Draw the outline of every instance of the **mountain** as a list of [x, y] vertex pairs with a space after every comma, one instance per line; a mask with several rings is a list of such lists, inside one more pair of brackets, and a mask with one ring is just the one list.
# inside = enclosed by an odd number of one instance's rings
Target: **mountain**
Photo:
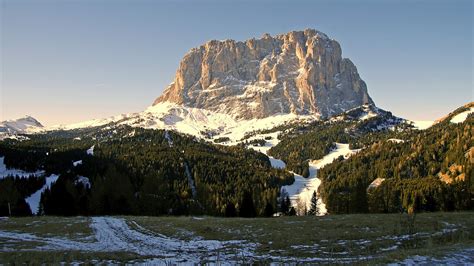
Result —
[[[0, 181], [0, 216], [8, 213], [8, 202], [15, 202], [16, 215], [31, 213], [24, 199], [33, 196], [42, 204], [42, 212], [53, 215], [128, 214], [142, 215], [187, 214], [225, 215], [246, 211], [262, 216], [280, 208], [281, 213], [289, 214], [291, 205], [301, 214], [309, 202], [314, 191], [320, 192], [319, 207], [322, 213], [359, 212], [394, 212], [401, 207], [425, 210], [464, 210], [473, 208], [472, 165], [474, 150], [472, 143], [473, 103], [459, 108], [426, 130], [416, 130], [412, 123], [376, 106], [367, 93], [366, 85], [360, 78], [354, 65], [347, 59], [342, 59], [339, 44], [313, 29], [274, 36], [264, 35], [261, 39], [242, 42], [230, 41], [212, 41], [190, 51], [181, 62], [174, 81], [154, 103], [143, 112], [126, 114], [69, 125], [45, 128], [32, 117], [2, 122], [1, 133], [13, 135], [13, 140], [0, 141], [0, 158], [7, 173], [43, 173], [19, 179], [10, 174]], [[392, 196], [393, 203], [379, 204]], [[49, 179], [54, 178], [54, 185], [46, 186]], [[404, 195], [404, 186], [412, 193]]]
[[374, 104], [368, 93], [366, 84], [360, 77], [354, 64], [348, 58], [343, 58], [339, 43], [331, 39], [325, 34], [315, 30], [308, 29], [304, 31], [294, 31], [273, 37], [268, 34], [259, 39], [251, 39], [243, 42], [231, 40], [219, 41], [214, 40], [193, 49], [185, 55], [180, 64], [173, 81], [159, 98], [154, 101], [154, 106], [169, 102], [188, 107], [203, 109], [230, 115], [237, 120], [246, 119], [263, 118], [279, 114], [313, 115], [324, 117], [330, 117], [363, 104]]
[[367, 92], [366, 84], [361, 80], [353, 63], [348, 59], [342, 58], [340, 44], [318, 31], [309, 29], [304, 31], [295, 31], [273, 37], [266, 34], [260, 39], [253, 39], [242, 42], [230, 40], [220, 41], [210, 41], [186, 54], [180, 64], [173, 82], [153, 104], [143, 112], [120, 115], [104, 119], [97, 119], [70, 125], [55, 126], [49, 129], [73, 129], [111, 124], [147, 128], [173, 130], [202, 138], [211, 139], [227, 138], [238, 141], [250, 132], [268, 129], [287, 124], [304, 123], [335, 116], [364, 104], [376, 107]]
[[25, 116], [25, 117], [14, 120], [8, 120], [0, 122], [0, 133], [16, 134], [29, 133], [36, 132], [42, 129], [43, 129], [43, 125], [37, 120], [34, 118], [30, 116]]

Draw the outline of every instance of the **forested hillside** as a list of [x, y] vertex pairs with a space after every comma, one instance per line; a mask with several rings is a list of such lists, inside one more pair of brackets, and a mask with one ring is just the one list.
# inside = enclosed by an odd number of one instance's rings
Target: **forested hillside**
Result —
[[297, 126], [287, 130], [279, 136], [280, 143], [269, 150], [269, 155], [281, 159], [287, 163], [288, 169], [307, 177], [309, 173], [308, 168], [308, 160], [316, 160], [320, 159], [331, 151], [335, 146], [335, 142], [344, 143], [349, 143], [351, 149], [358, 149], [380, 140], [385, 140], [391, 138], [400, 138], [412, 133], [412, 126], [408, 124], [403, 120], [394, 116], [389, 112], [378, 109], [379, 115], [363, 120], [359, 120], [361, 110], [357, 108], [343, 114], [337, 118], [325, 121], [319, 121], [306, 125]]
[[[427, 130], [414, 132], [403, 137], [401, 141], [394, 141], [380, 140], [346, 160], [340, 160], [321, 169], [317, 176], [323, 180], [320, 191], [329, 211], [333, 213], [374, 212], [396, 212], [402, 210], [427, 211], [472, 209], [474, 196], [474, 179], [473, 175], [474, 155], [474, 138], [473, 134], [474, 118], [472, 114], [462, 123], [454, 123], [450, 121], [453, 116], [468, 109], [469, 105], [459, 109], [447, 118]], [[370, 184], [378, 178], [379, 184]]]
[[[60, 174], [58, 181], [43, 193], [41, 208], [41, 214], [60, 215], [118, 214], [158, 215], [163, 214], [199, 214], [224, 215], [227, 209], [234, 209], [237, 215], [242, 208], [242, 202], [250, 203], [247, 207], [257, 215], [263, 215], [265, 208], [271, 208], [275, 210], [280, 187], [293, 182], [293, 176], [285, 171], [272, 168], [266, 155], [238, 146], [230, 147], [213, 145], [191, 137], [161, 130], [149, 130], [124, 126], [111, 128], [106, 126], [101, 128], [67, 131], [59, 131], [29, 136], [30, 140], [24, 141], [7, 140], [0, 143], [0, 156], [5, 156], [5, 162], [8, 167], [30, 170], [45, 169], [45, 175]], [[11, 178], [0, 179], [0, 187], [11, 192], [0, 194], [0, 215], [8, 215], [7, 204], [10, 203], [15, 209], [25, 205], [23, 198], [34, 192], [38, 188], [21, 192], [21, 186], [9, 183], [19, 183]], [[28, 214], [24, 211], [15, 214]], [[89, 184], [80, 180], [88, 180]]]

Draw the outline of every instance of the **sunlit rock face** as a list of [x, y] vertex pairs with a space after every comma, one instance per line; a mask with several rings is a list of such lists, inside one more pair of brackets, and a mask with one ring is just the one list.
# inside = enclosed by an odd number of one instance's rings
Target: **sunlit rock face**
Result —
[[259, 39], [251, 39], [243, 42], [231, 40], [218, 41], [214, 40], [188, 52], [181, 61], [174, 80], [159, 98], [155, 100], [154, 105], [163, 102], [171, 102], [190, 107], [200, 108], [231, 115], [237, 119], [265, 118], [272, 115], [293, 113], [300, 115], [314, 115], [324, 117], [330, 117], [363, 104], [374, 104], [368, 93], [366, 84], [360, 77], [354, 64], [349, 59], [341, 57], [341, 48], [338, 42], [329, 38], [326, 34], [310, 29], [303, 31], [294, 31], [272, 37], [267, 33]]

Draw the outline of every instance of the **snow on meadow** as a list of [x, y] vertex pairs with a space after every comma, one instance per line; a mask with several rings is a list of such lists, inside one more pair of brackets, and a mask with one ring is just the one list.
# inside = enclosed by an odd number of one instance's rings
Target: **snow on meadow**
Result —
[[472, 265], [474, 262], [474, 248], [468, 248], [463, 250], [451, 253], [444, 256], [440, 258], [435, 258], [433, 257], [416, 255], [405, 259], [402, 261], [388, 264], [389, 266], [404, 265]]
[[[46, 257], [54, 252], [66, 252], [79, 251], [80, 255], [91, 252], [87, 257], [94, 257], [96, 252], [103, 254], [110, 253], [119, 260], [122, 252], [136, 255], [128, 264], [172, 265], [177, 264], [247, 264], [257, 263], [288, 264], [315, 263], [334, 264], [367, 263], [371, 260], [383, 258], [387, 254], [392, 254], [406, 244], [416, 240], [427, 240], [444, 235], [448, 236], [457, 230], [463, 230], [461, 225], [442, 222], [441, 228], [428, 232], [418, 232], [414, 234], [393, 234], [377, 230], [363, 238], [343, 237], [348, 233], [331, 227], [331, 223], [319, 223], [324, 220], [316, 219], [295, 221], [294, 219], [274, 222], [275, 227], [264, 229], [246, 221], [237, 221], [232, 230], [225, 226], [216, 225], [216, 232], [225, 232], [224, 236], [217, 233], [206, 240], [198, 231], [182, 229], [177, 223], [177, 230], [184, 230], [189, 233], [185, 239], [166, 236], [157, 231], [151, 230], [132, 217], [94, 217], [90, 218], [76, 217], [72, 218], [54, 218], [54, 228], [69, 227], [73, 223], [83, 224], [92, 229], [69, 234], [44, 232], [36, 234], [37, 229], [48, 223], [48, 221], [28, 220], [29, 232], [25, 233], [21, 230], [10, 230], [11, 226], [23, 229], [25, 225], [21, 220], [11, 221], [11, 219], [1, 220], [0, 241], [5, 244], [0, 249], [4, 252], [24, 253], [27, 257], [29, 251], [43, 252]], [[457, 251], [440, 258], [421, 256], [409, 257], [393, 265], [432, 264], [458, 264], [465, 265], [473, 260], [473, 250], [470, 248]], [[322, 234], [315, 242], [307, 243], [292, 239], [291, 241], [278, 239], [268, 241], [268, 234], [276, 230], [280, 230], [282, 226], [301, 237], [305, 238], [304, 232], [313, 228], [325, 232], [330, 228], [339, 232], [340, 236], [329, 240]], [[366, 224], [358, 224], [344, 216], [322, 218], [328, 221], [336, 220], [352, 228], [354, 234], [366, 235], [369, 228]], [[208, 227], [202, 220], [215, 219], [210, 217], [187, 217], [185, 222]], [[168, 218], [142, 217], [150, 225], [149, 219], [156, 219], [152, 223], [159, 224], [158, 228], [166, 227]], [[279, 249], [267, 248], [272, 246], [274, 241], [278, 242]], [[121, 264], [117, 261], [107, 261], [106, 264]], [[79, 264], [85, 263], [80, 258], [75, 260]], [[380, 222], [373, 221], [371, 227]], [[105, 263], [95, 260], [95, 263]]]
[[130, 252], [144, 256], [151, 256], [158, 259], [162, 262], [165, 261], [172, 263], [198, 263], [202, 261], [211, 260], [218, 258], [223, 261], [232, 261], [239, 258], [236, 255], [249, 257], [254, 255], [255, 244], [239, 240], [230, 240], [226, 241], [197, 239], [185, 240], [171, 238], [148, 230], [142, 227], [133, 221], [128, 224], [124, 218], [102, 217], [93, 217], [90, 226], [94, 234], [95, 241], [90, 241], [90, 238], [84, 238], [84, 241], [49, 236], [43, 237], [28, 233], [21, 233], [10, 231], [0, 231], [0, 239], [7, 239], [10, 241], [30, 242], [41, 244], [34, 249], [36, 250], [75, 251], [96, 252]]

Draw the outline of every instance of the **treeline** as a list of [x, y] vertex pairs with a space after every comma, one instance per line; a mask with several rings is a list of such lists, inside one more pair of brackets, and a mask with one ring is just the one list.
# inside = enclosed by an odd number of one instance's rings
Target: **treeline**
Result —
[[[473, 134], [474, 116], [470, 115], [464, 123], [458, 124], [450, 123], [448, 119], [426, 130], [414, 132], [401, 143], [395, 143], [388, 141], [379, 141], [346, 160], [340, 160], [321, 169], [317, 176], [323, 180], [320, 192], [330, 213], [375, 212], [393, 212], [411, 209], [419, 211], [458, 210], [472, 209], [474, 205], [474, 175], [473, 171], [474, 159], [474, 139]], [[379, 187], [367, 188], [377, 178], [385, 179]]]

